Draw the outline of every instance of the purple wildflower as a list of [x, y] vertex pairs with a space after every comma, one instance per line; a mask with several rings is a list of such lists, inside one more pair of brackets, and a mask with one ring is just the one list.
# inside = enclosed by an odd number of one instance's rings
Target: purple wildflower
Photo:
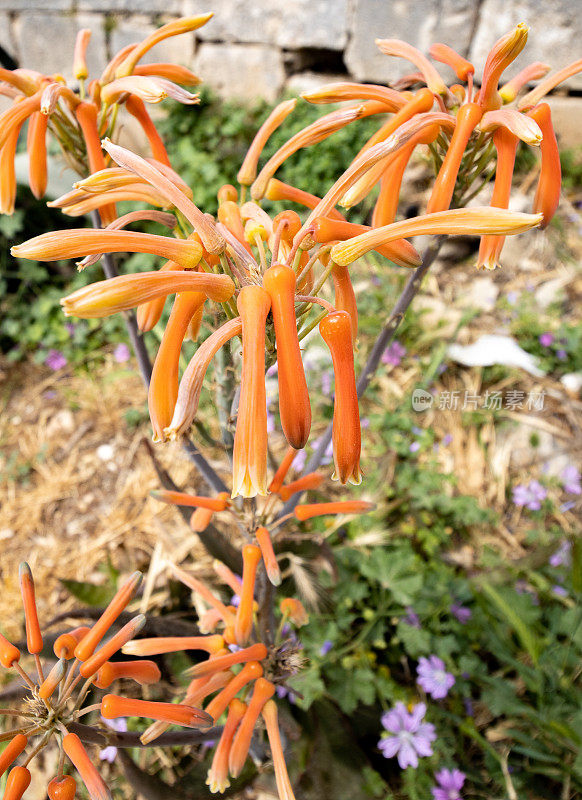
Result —
[[452, 443], [453, 439], [453, 438], [452, 434], [446, 434], [443, 438], [441, 443], [445, 447]]
[[555, 335], [550, 332], [545, 332], [539, 336], [539, 341], [542, 346], [546, 347], [550, 347], [554, 341]]
[[124, 343], [120, 343], [114, 348], [113, 354], [114, 360], [118, 363], [123, 363], [127, 362], [130, 358], [130, 351], [128, 345]]
[[452, 603], [450, 609], [451, 612], [461, 624], [465, 624], [468, 622], [472, 615], [471, 609], [468, 608], [457, 603]]
[[75, 332], [75, 323], [69, 321], [65, 323], [65, 327], [70, 336], [73, 336]]
[[402, 619], [402, 621], [412, 627], [419, 629], [421, 628], [421, 625], [419, 617], [411, 606], [408, 606], [406, 609], [407, 614]]
[[569, 595], [568, 594], [567, 590], [563, 587], [559, 585], [555, 585], [553, 586], [552, 587], [552, 591], [557, 595], [561, 597], [566, 597]]
[[519, 297], [518, 293], [515, 291], [509, 291], [506, 298], [508, 303], [511, 305], [515, 305]]
[[393, 341], [387, 347], [382, 356], [382, 363], [394, 366], [398, 366], [407, 352], [405, 347], [397, 341]]
[[575, 465], [572, 464], [565, 467], [561, 474], [563, 485], [563, 489], [568, 493], [578, 495], [582, 494], [581, 476], [579, 471]]
[[576, 505], [576, 501], [571, 501], [561, 504], [560, 509], [561, 512], [564, 513], [573, 509]]
[[445, 768], [434, 774], [438, 785], [431, 789], [434, 800], [461, 800], [460, 792], [463, 786], [466, 777], [464, 773], [457, 769], [449, 770]]
[[321, 389], [323, 394], [329, 396], [331, 395], [332, 385], [332, 373], [330, 370], [326, 370], [321, 373]]
[[291, 704], [295, 704], [297, 699], [297, 695], [293, 691], [287, 687], [282, 685], [276, 686], [276, 693], [278, 698], [282, 699], [286, 697]]
[[443, 660], [432, 654], [429, 658], [420, 657], [417, 669], [417, 683], [428, 694], [434, 699], [442, 699], [446, 697], [450, 688], [454, 685], [455, 679], [453, 675], [447, 672]]
[[[118, 732], [127, 732], [127, 721], [125, 718], [113, 719], [107, 719], [101, 717], [102, 722], [110, 728]], [[117, 755], [118, 748], [113, 745], [110, 745], [100, 750], [99, 755], [100, 760], [110, 762], [108, 763], [113, 763]]]
[[333, 647], [333, 643], [332, 641], [328, 639], [329, 640], [325, 640], [320, 649], [319, 654], [323, 657], [327, 655]]
[[566, 351], [563, 349], [558, 349], [556, 352], [556, 356], [559, 360], [563, 361], [567, 360], [568, 355]]
[[409, 449], [410, 452], [413, 453], [417, 452], [420, 448], [421, 444], [417, 441], [416, 441], [412, 443], [411, 442]]
[[513, 503], [517, 506], [523, 507], [524, 506], [530, 510], [540, 510], [542, 501], [547, 497], [547, 491], [537, 480], [533, 480], [527, 485], [518, 485], [513, 487], [512, 494]]
[[380, 738], [378, 746], [385, 758], [391, 758], [397, 755], [399, 767], [404, 770], [409, 766], [416, 768], [418, 764], [418, 758], [433, 755], [431, 744], [436, 738], [436, 733], [433, 725], [422, 721], [426, 712], [426, 704], [420, 702], [409, 713], [403, 702], [397, 702], [393, 709], [383, 714], [381, 721], [382, 725], [392, 736]]
[[467, 716], [472, 717], [474, 716], [474, 707], [471, 698], [465, 698], [463, 702], [464, 704], [465, 711], [467, 715]]
[[292, 463], [293, 469], [298, 472], [301, 472], [305, 466], [307, 455], [304, 449], [301, 449], [297, 454], [294, 459]]
[[55, 349], [51, 349], [45, 359], [45, 365], [55, 372], [65, 367], [68, 363], [66, 358], [63, 353]]
[[549, 561], [550, 566], [554, 567], [565, 566], [569, 566], [571, 559], [571, 542], [568, 540], [564, 540], [556, 551], [550, 556]]

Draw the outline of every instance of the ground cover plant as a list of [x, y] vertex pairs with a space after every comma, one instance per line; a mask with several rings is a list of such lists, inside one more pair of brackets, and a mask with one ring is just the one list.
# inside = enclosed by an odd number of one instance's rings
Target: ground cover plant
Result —
[[[86, 748], [106, 746], [132, 790], [147, 797], [204, 795], [204, 777], [211, 792], [258, 787], [271, 760], [278, 796], [460, 797], [574, 794], [579, 788], [579, 552], [560, 492], [575, 498], [582, 492], [575, 467], [548, 487], [534, 480], [513, 487], [513, 500], [540, 561], [504, 560], [484, 546], [479, 575], [464, 574], [451, 554], [498, 523], [495, 513], [453, 488], [437, 466], [438, 450], [451, 444], [432, 427], [413, 424], [414, 393], [392, 405], [371, 381], [380, 365], [397, 368], [411, 351], [426, 359], [421, 391], [432, 393], [445, 353], [428, 338], [424, 316], [404, 317], [449, 235], [481, 235], [478, 264], [491, 270], [498, 264], [506, 237], [551, 222], [561, 193], [559, 155], [544, 94], [579, 66], [548, 78], [512, 106], [523, 85], [547, 71], [538, 64], [499, 89], [500, 75], [526, 45], [527, 29], [521, 25], [494, 45], [476, 90], [473, 66], [442, 44], [431, 48], [432, 58], [453, 66], [461, 83], [448, 88], [424, 55], [394, 39], [377, 42], [386, 55], [406, 57], [420, 70], [395, 88], [339, 83], [304, 96], [312, 104], [352, 101], [287, 136], [258, 171], [264, 145], [295, 108], [295, 100], [281, 101], [262, 125], [237, 172], [239, 187], [220, 185], [214, 216], [200, 210], [187, 183], [174, 169], [143, 105], [170, 95], [190, 104], [198, 99], [178, 86], [198, 81], [167, 64], [138, 69], [139, 56], [160, 39], [208, 23], [207, 16], [172, 23], [115, 58], [100, 80], [84, 88], [82, 35], [77, 49], [80, 97], [56, 81], [18, 73], [2, 77], [26, 97], [3, 118], [4, 147], [15, 140], [26, 115], [47, 115], [82, 176], [72, 191], [52, 204], [73, 217], [92, 211], [94, 227], [46, 233], [12, 247], [13, 257], [50, 262], [79, 256], [86, 275], [101, 257], [107, 278], [81, 287], [61, 301], [67, 316], [93, 320], [124, 311], [138, 366], [149, 388], [148, 409], [156, 446], [148, 448], [161, 483], [153, 499], [178, 507], [214, 561], [214, 578], [200, 580], [186, 550], [164, 561], [155, 576], [169, 587], [160, 615], [127, 614], [140, 586], [139, 572], [122, 581], [113, 567], [97, 595], [90, 584], [68, 583], [71, 593], [96, 605], [93, 624], [50, 637], [55, 660], [48, 673], [31, 569], [23, 562], [20, 573], [27, 641], [17, 647], [2, 636], [2, 665], [24, 683], [24, 705], [4, 712], [21, 721], [4, 735], [5, 798], [21, 798], [30, 784], [33, 759], [52, 745], [59, 754], [48, 797], [74, 797], [76, 790], [100, 798], [129, 791], [113, 769], [104, 780]], [[302, 148], [380, 116], [373, 132], [320, 196], [274, 176]], [[542, 150], [532, 214], [507, 210], [518, 139]], [[402, 180], [417, 147], [434, 163], [426, 212], [396, 222]], [[197, 494], [181, 491], [157, 454], [178, 439], [202, 477]], [[536, 335], [548, 368], [560, 373], [556, 362], [580, 363], [575, 330], [566, 328]], [[114, 143], [114, 123], [124, 103], [143, 126], [154, 158], [143, 158]], [[110, 253], [143, 253], [148, 270], [118, 274]], [[365, 203], [379, 182], [369, 225], [348, 221], [339, 210]], [[366, 255], [366, 278], [383, 302], [379, 318], [370, 287], [359, 293], [351, 265]], [[142, 337], [162, 319], [162, 333], [152, 366]], [[362, 426], [375, 434], [361, 478]], [[118, 216], [116, 202], [143, 202], [156, 206]], [[406, 239], [419, 234], [432, 236], [422, 256]], [[126, 230], [144, 220], [175, 235]], [[183, 339], [201, 342], [182, 371]], [[492, 194], [482, 206], [465, 205], [492, 181]], [[503, 375], [482, 375], [489, 399]], [[444, 410], [458, 410], [443, 382]], [[176, 295], [170, 314], [162, 316], [168, 294]], [[30, 185], [42, 188], [42, 162]], [[513, 324], [527, 329], [525, 306]], [[366, 351], [358, 341], [362, 323], [368, 335]], [[487, 428], [474, 403], [475, 427]], [[151, 256], [167, 259], [160, 270], [152, 267]], [[21, 665], [26, 650], [36, 672]], [[153, 589], [145, 581], [143, 611]], [[370, 416], [361, 420], [358, 397]]]

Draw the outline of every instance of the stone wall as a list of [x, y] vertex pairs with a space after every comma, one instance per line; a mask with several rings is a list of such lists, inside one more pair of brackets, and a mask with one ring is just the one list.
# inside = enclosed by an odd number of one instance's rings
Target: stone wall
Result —
[[[64, 71], [71, 62], [76, 31], [84, 26], [93, 32], [89, 53], [90, 72], [97, 73], [112, 54], [127, 43], [139, 40], [160, 23], [177, 16], [196, 14], [213, 9], [216, 16], [193, 36], [182, 36], [156, 46], [148, 60], [173, 60], [191, 67], [223, 96], [250, 99], [260, 96], [273, 101], [284, 88], [298, 89], [342, 76], [361, 81], [386, 82], [411, 69], [404, 62], [381, 55], [373, 43], [375, 38], [402, 38], [425, 51], [434, 40], [447, 43], [482, 67], [487, 50], [498, 37], [522, 20], [530, 26], [530, 41], [516, 63], [514, 71], [536, 59], [558, 68], [582, 56], [582, 0], [361, 0], [256, 0], [246, 3], [236, 0], [0, 0], [0, 44], [4, 58], [43, 72]], [[579, 129], [582, 82], [581, 74], [568, 81], [569, 99], [555, 98], [557, 121], [571, 145], [580, 141]]]

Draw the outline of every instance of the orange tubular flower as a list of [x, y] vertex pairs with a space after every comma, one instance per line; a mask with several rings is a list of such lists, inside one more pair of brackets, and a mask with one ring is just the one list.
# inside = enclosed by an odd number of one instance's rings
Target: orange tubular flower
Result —
[[260, 527], [254, 532], [261, 551], [267, 575], [271, 583], [275, 586], [279, 586], [282, 580], [280, 570], [273, 547], [270, 535], [268, 529], [264, 527]]
[[19, 567], [21, 592], [25, 618], [27, 645], [28, 652], [31, 654], [37, 654], [41, 652], [43, 647], [43, 640], [39, 623], [36, 604], [34, 582], [30, 568], [26, 562], [22, 562]]
[[88, 70], [86, 60], [86, 53], [91, 35], [91, 29], [80, 29], [77, 34], [75, 45], [73, 61], [73, 75], [78, 80], [85, 80], [88, 76]]
[[228, 777], [229, 755], [233, 739], [236, 731], [247, 710], [247, 705], [240, 700], [235, 698], [230, 702], [228, 715], [226, 723], [214, 755], [211, 767], [210, 767], [206, 781], [211, 793], [222, 792], [231, 785]]
[[263, 496], [267, 495], [267, 420], [264, 364], [266, 319], [271, 306], [271, 301], [268, 292], [256, 285], [242, 287], [237, 300], [237, 307], [241, 318], [243, 343], [240, 400], [233, 449], [233, 467], [232, 496], [254, 497], [258, 494]]
[[40, 686], [38, 692], [39, 697], [44, 700], [50, 698], [65, 675], [66, 669], [66, 661], [63, 659], [56, 663]]
[[224, 638], [219, 634], [207, 636], [177, 637], [158, 637], [141, 639], [124, 645], [122, 650], [125, 654], [132, 655], [146, 656], [172, 652], [178, 652], [188, 650], [197, 650], [215, 654], [224, 647]]
[[188, 670], [188, 674], [192, 677], [200, 677], [227, 669], [236, 664], [241, 664], [250, 661], [259, 661], [267, 657], [267, 649], [263, 643], [258, 643], [235, 652], [213, 658], [201, 663], [197, 664]]
[[79, 773], [87, 789], [91, 800], [111, 800], [111, 795], [109, 790], [90, 759], [81, 741], [77, 735], [73, 733], [68, 733], [63, 739], [63, 750], [71, 761]]
[[202, 710], [179, 704], [148, 701], [127, 698], [111, 694], [103, 696], [101, 704], [101, 715], [107, 719], [113, 719], [121, 717], [138, 716], [167, 722], [186, 727], [210, 727], [213, 723], [212, 717]]
[[501, 99], [498, 92], [498, 84], [502, 73], [515, 59], [524, 48], [528, 37], [528, 27], [521, 22], [516, 28], [500, 38], [489, 52], [483, 72], [481, 87], [478, 97], [478, 103], [485, 110], [497, 108], [501, 105]]
[[445, 233], [450, 234], [481, 235], [485, 234], [510, 235], [521, 233], [539, 225], [542, 219], [542, 214], [527, 214], [485, 206], [450, 210], [428, 214], [394, 223], [377, 229], [373, 229], [346, 242], [335, 245], [331, 250], [331, 257], [337, 263], [346, 265], [351, 263], [380, 244], [404, 236]]
[[256, 178], [258, 161], [263, 150], [269, 138], [295, 108], [297, 101], [296, 99], [291, 99], [280, 103], [275, 107], [259, 129], [246, 153], [245, 157], [237, 175], [238, 182], [242, 185], [250, 186]]
[[298, 505], [294, 511], [295, 517], [301, 521], [305, 521], [315, 517], [331, 514], [353, 514], [366, 513], [372, 510], [376, 505], [372, 503], [363, 501], [340, 501], [336, 502]]
[[290, 620], [295, 627], [302, 627], [308, 624], [309, 618], [307, 613], [302, 603], [298, 600], [294, 598], [284, 598], [280, 604], [280, 609], [284, 618]]
[[[350, 239], [371, 230], [370, 226], [334, 220], [328, 217], [323, 216], [314, 220], [308, 229], [315, 242], [324, 243], [333, 241]], [[399, 266], [409, 268], [415, 268], [421, 264], [420, 256], [414, 247], [406, 239], [401, 239], [377, 246], [376, 251]]]
[[206, 585], [175, 565], [171, 565], [172, 570], [178, 579], [198, 594], [210, 605], [217, 610], [221, 618], [226, 626], [234, 625], [234, 615], [210, 590]]
[[165, 441], [164, 429], [170, 424], [173, 415], [179, 387], [179, 366], [182, 345], [190, 322], [194, 314], [205, 303], [206, 295], [201, 292], [187, 292], [176, 296], [169, 319], [166, 325], [153, 367], [148, 392], [148, 407], [153, 430], [153, 442]]
[[137, 252], [154, 254], [176, 261], [185, 269], [191, 269], [198, 264], [202, 256], [202, 248], [196, 241], [175, 239], [169, 237], [123, 230], [74, 229], [44, 233], [10, 249], [13, 256], [38, 260], [51, 261], [104, 252]]
[[31, 116], [28, 124], [27, 145], [27, 151], [29, 159], [29, 182], [30, 188], [34, 196], [38, 199], [44, 196], [47, 184], [47, 159], [46, 136], [48, 121], [48, 116], [37, 112]]
[[128, 112], [139, 122], [150, 145], [153, 157], [158, 161], [170, 167], [171, 165], [163, 141], [149, 115], [142, 100], [131, 93], [125, 103]]
[[[272, 200], [282, 200], [295, 202], [310, 209], [315, 209], [321, 201], [321, 198], [285, 183], [275, 178], [271, 178], [267, 186], [265, 194], [265, 199]], [[344, 215], [336, 209], [331, 209], [328, 214], [331, 218], [343, 221], [346, 221]]]
[[274, 766], [277, 789], [280, 800], [295, 800], [295, 798], [287, 770], [279, 730], [277, 704], [272, 700], [268, 700], [262, 710], [262, 715], [265, 722], [268, 737]]
[[349, 482], [359, 486], [361, 482], [360, 464], [361, 436], [359, 412], [354, 368], [351, 317], [346, 311], [336, 311], [331, 313], [320, 322], [319, 332], [331, 351], [335, 378], [335, 392], [333, 422], [333, 450], [335, 470], [332, 479], [339, 479], [342, 484]]
[[102, 689], [108, 688], [115, 680], [124, 679], [131, 679], [142, 685], [156, 684], [162, 676], [156, 662], [145, 660], [137, 660], [135, 661], [126, 661], [106, 662], [98, 671], [94, 685]]
[[500, 109], [486, 112], [483, 116], [479, 127], [482, 132], [487, 132], [495, 130], [499, 127], [503, 127], [512, 133], [526, 143], [535, 146], [539, 146], [543, 138], [542, 133], [538, 125], [526, 115], [514, 109]]
[[[90, 172], [93, 173], [104, 169], [106, 165], [102, 149], [98, 130], [97, 113], [97, 108], [93, 103], [87, 102], [82, 102], [75, 108], [75, 114], [83, 135], [85, 141], [89, 163]], [[108, 224], [114, 220], [117, 215], [114, 203], [102, 206], [99, 210], [103, 224]]]
[[12, 215], [14, 211], [16, 196], [15, 159], [17, 143], [20, 131], [19, 127], [12, 130], [0, 154], [0, 214]]
[[415, 146], [407, 145], [401, 153], [397, 155], [383, 172], [380, 185], [380, 191], [373, 210], [372, 223], [373, 229], [394, 222], [397, 212], [403, 176]]
[[241, 318], [236, 318], [227, 322], [211, 334], [197, 350], [183, 374], [180, 384], [173, 417], [169, 426], [164, 432], [171, 440], [189, 428], [197, 412], [199, 400], [204, 378], [207, 370], [217, 351], [232, 338], [241, 334], [243, 329]]
[[427, 86], [433, 94], [441, 95], [445, 96], [449, 93], [446, 85], [436, 69], [418, 49], [407, 43], [397, 39], [376, 39], [375, 43], [382, 53], [386, 55], [400, 57], [406, 59], [415, 65], [422, 74]]
[[[498, 128], [493, 135], [493, 139], [497, 152], [497, 162], [494, 186], [490, 204], [497, 207], [507, 208], [509, 203], [518, 138], [512, 133], [503, 128]], [[478, 266], [482, 266], [488, 269], [495, 269], [498, 264], [505, 237], [486, 235], [481, 238], [478, 260]]]
[[513, 78], [504, 85], [499, 91], [499, 95], [504, 103], [510, 103], [514, 101], [519, 91], [531, 81], [538, 80], [544, 77], [552, 67], [542, 62], [534, 62], [523, 69]]
[[331, 273], [335, 294], [334, 303], [337, 310], [346, 311], [350, 317], [352, 332], [352, 340], [355, 346], [358, 330], [358, 316], [357, 303], [355, 294], [347, 267], [333, 263]]
[[576, 74], [582, 71], [582, 59], [578, 60], [550, 75], [531, 91], [522, 98], [518, 104], [519, 111], [529, 109], [538, 104], [541, 99], [549, 92], [561, 83]]
[[274, 324], [277, 350], [279, 397], [279, 408], [282, 428], [289, 445], [297, 450], [304, 447], [308, 439], [311, 427], [311, 409], [297, 332], [295, 305], [296, 274], [290, 267], [280, 264], [276, 264], [265, 271], [263, 278], [263, 285], [269, 296]]
[[279, 491], [291, 466], [297, 454], [297, 450], [293, 447], [289, 447], [276, 472], [269, 486], [269, 491], [275, 493]]
[[128, 76], [132, 74], [137, 64], [146, 53], [158, 43], [173, 36], [191, 32], [205, 25], [212, 17], [214, 13], [207, 13], [198, 16], [181, 18], [166, 24], [157, 29], [150, 34], [140, 43], [132, 48], [128, 54], [116, 69], [115, 74], [116, 78]]
[[237, 610], [235, 622], [235, 638], [238, 646], [245, 646], [252, 632], [253, 618], [254, 592], [256, 575], [256, 571], [261, 559], [261, 551], [259, 547], [251, 544], [244, 546], [242, 550], [243, 562], [243, 579], [242, 588], [240, 592], [240, 602]]
[[53, 778], [48, 785], [47, 792], [49, 800], [74, 800], [76, 793], [77, 784], [73, 777], [67, 775]]
[[[152, 330], [159, 321], [161, 317], [166, 300], [166, 296], [162, 296], [138, 306], [136, 313], [136, 318], [139, 330], [145, 332]], [[160, 269], [160, 271], [180, 271], [180, 265], [172, 261], [167, 261]]]
[[4, 800], [21, 800], [26, 790], [29, 786], [31, 782], [31, 773], [26, 767], [18, 766], [12, 769], [8, 776], [5, 789], [3, 796]]
[[280, 488], [279, 493], [281, 499], [285, 502], [296, 493], [319, 488], [324, 481], [324, 477], [321, 473], [313, 472], [307, 474], [288, 484]]
[[252, 249], [245, 239], [245, 234], [240, 212], [240, 208], [236, 202], [229, 200], [224, 200], [219, 206], [217, 215], [220, 222], [225, 225], [247, 251], [252, 255]]
[[[141, 583], [142, 573], [136, 570], [116, 593], [101, 616], [77, 644], [74, 653], [75, 657], [81, 661], [86, 661], [94, 652], [98, 644], [130, 602]], [[71, 635], [75, 636], [75, 631], [71, 631]]]
[[24, 750], [26, 748], [28, 741], [27, 737], [22, 734], [16, 734], [0, 754], [0, 777], [4, 774], [8, 768]]
[[217, 302], [224, 302], [234, 293], [234, 284], [229, 276], [186, 271], [179, 271], [171, 273], [149, 272], [120, 276], [93, 283], [60, 300], [66, 316], [74, 315], [83, 318], [99, 318], [132, 308], [154, 298], [183, 291], [201, 291]]
[[325, 85], [313, 91], [301, 93], [302, 98], [313, 104], [335, 103], [353, 100], [371, 100], [378, 101], [386, 107], [386, 111], [396, 112], [404, 105], [407, 99], [406, 95], [391, 88], [372, 84], [362, 84], [347, 82], [339, 82]]
[[467, 103], [461, 107], [457, 115], [456, 124], [447, 153], [437, 176], [427, 207], [428, 213], [446, 210], [450, 206], [458, 173], [465, 150], [470, 137], [483, 115], [485, 109], [477, 103]]
[[248, 752], [255, 724], [265, 704], [275, 693], [275, 686], [269, 681], [261, 677], [255, 681], [252, 695], [234, 738], [229, 755], [229, 772], [234, 779], [239, 776], [243, 768]]
[[533, 206], [535, 212], [543, 214], [542, 228], [547, 226], [555, 213], [559, 202], [561, 187], [561, 167], [559, 151], [552, 122], [550, 106], [546, 103], [542, 103], [527, 114], [539, 125], [543, 135], [540, 147], [541, 151], [541, 168]]
[[455, 51], [447, 45], [440, 43], [435, 43], [430, 48], [429, 52], [431, 57], [435, 60], [446, 64], [452, 68], [460, 81], [467, 82], [468, 78], [474, 74], [475, 68], [469, 61], [461, 56]]
[[172, 504], [189, 507], [198, 507], [212, 510], [213, 511], [223, 511], [229, 506], [229, 499], [227, 493], [221, 493], [214, 498], [201, 496], [190, 495], [186, 493], [175, 491], [161, 489], [163, 490], [155, 490], [150, 493], [152, 497], [162, 502]]
[[34, 113], [40, 111], [40, 105], [43, 89], [41, 89], [33, 95], [22, 100], [16, 103], [0, 115], [0, 149], [4, 148], [9, 138], [13, 133], [15, 129], [20, 129], [25, 121]]
[[11, 668], [13, 664], [19, 662], [21, 654], [19, 650], [0, 633], [0, 664], [7, 669]]
[[60, 635], [55, 641], [53, 648], [54, 653], [59, 659], [63, 658], [69, 660], [75, 657], [74, 652], [77, 645], [86, 634], [90, 631], [89, 627], [81, 626], [67, 633]]
[[244, 665], [241, 671], [231, 679], [231, 680], [214, 698], [208, 705], [205, 710], [216, 722], [220, 717], [241, 689], [243, 689], [247, 684], [263, 675], [263, 669], [259, 662], [255, 661], [250, 661]]
[[119, 650], [133, 638], [142, 628], [145, 623], [145, 616], [141, 614], [135, 617], [122, 627], [119, 632], [106, 641], [95, 653], [82, 663], [79, 669], [79, 673], [85, 678], [90, 678]]
[[251, 195], [254, 201], [259, 200], [264, 196], [269, 181], [281, 165], [292, 155], [300, 149], [321, 142], [337, 131], [364, 115], [364, 109], [361, 105], [335, 110], [327, 114], [304, 128], [292, 137], [268, 160], [251, 186]]
[[181, 211], [200, 236], [205, 250], [212, 254], [223, 252], [225, 245], [224, 239], [217, 230], [215, 224], [201, 211], [167, 175], [167, 167], [161, 163], [156, 166], [121, 146], [113, 144], [108, 138], [102, 141], [103, 147], [117, 164], [127, 170], [133, 172], [156, 188], [166, 198]]
[[201, 83], [201, 79], [187, 68], [181, 65], [163, 62], [164, 63], [154, 63], [142, 65], [138, 65], [133, 71], [132, 75], [151, 76], [159, 76], [177, 84], [190, 85], [197, 85]]

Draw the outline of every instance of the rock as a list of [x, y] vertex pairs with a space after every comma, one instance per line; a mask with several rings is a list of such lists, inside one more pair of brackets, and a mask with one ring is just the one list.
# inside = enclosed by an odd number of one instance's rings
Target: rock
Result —
[[104, 20], [100, 14], [87, 14], [73, 15], [48, 12], [44, 11], [26, 11], [18, 16], [14, 23], [15, 37], [20, 59], [27, 69], [36, 70], [45, 74], [58, 73], [62, 74], [67, 78], [72, 78], [73, 56], [77, 31], [82, 28], [89, 28], [93, 31], [87, 54], [87, 60], [90, 74], [93, 78], [100, 74], [106, 63]]
[[537, 303], [541, 308], [546, 308], [553, 303], [558, 302], [563, 298], [563, 289], [571, 280], [571, 275], [558, 277], [543, 283], [536, 289], [534, 296]]
[[[560, 149], [577, 148], [580, 146], [580, 131], [582, 127], [582, 97], [554, 95], [546, 98], [550, 106], [552, 119]], [[569, 82], [565, 85], [570, 86]]]
[[282, 88], [285, 76], [281, 53], [263, 45], [250, 45], [203, 43], [196, 54], [194, 70], [203, 78], [205, 83], [215, 89], [222, 97], [249, 100], [263, 98], [271, 102], [275, 100]]
[[[527, 45], [515, 61], [504, 73], [504, 80], [510, 78], [532, 61], [541, 61], [551, 65], [553, 71], [571, 63], [579, 52], [579, 47], [582, 36], [582, 19], [580, 14], [575, 12], [576, 3], [571, 0], [545, 0], [541, 3], [530, 0], [510, 3], [505, 0], [485, 0], [479, 6], [479, 19], [471, 47], [469, 59], [477, 66], [477, 76], [481, 73], [488, 51], [497, 40], [521, 22], [525, 22], [530, 28]], [[578, 74], [567, 81], [568, 88], [578, 89], [582, 88], [582, 75]]]
[[467, 291], [463, 292], [457, 299], [459, 305], [463, 307], [476, 308], [486, 311], [490, 311], [494, 309], [499, 292], [499, 288], [490, 276], [486, 276], [473, 278]]
[[[215, 15], [211, 21], [196, 33], [201, 40], [222, 40], [240, 42], [270, 44], [289, 49], [312, 47], [342, 50], [346, 44], [348, 25], [347, 0], [287, 0], [278, 3], [271, 0], [256, 0], [252, 3], [234, 3], [230, 0], [216, 0], [211, 4]], [[203, 0], [185, 0], [184, 13], [191, 16], [208, 10], [208, 4]]]
[[99, 459], [104, 462], [108, 462], [113, 460], [115, 454], [115, 450], [113, 446], [109, 444], [104, 444], [97, 447], [96, 454]]
[[[182, 15], [182, 9], [183, 5], [182, 0], [150, 0], [96, 0], [77, 0], [77, 8], [80, 10], [98, 10], [103, 13], [116, 12], [126, 13], [130, 12], [139, 13], [149, 13], [153, 15], [158, 15], [163, 12], [165, 14], [174, 14], [178, 16]], [[204, 11], [206, 12], [210, 9], [205, 6]]]
[[582, 393], [582, 371], [577, 373], [568, 373], [563, 375], [560, 379], [560, 381], [570, 396], [577, 399]]
[[17, 54], [14, 40], [12, 36], [12, 29], [10, 17], [7, 13], [0, 13], [0, 47], [8, 53], [12, 58], [16, 59]]
[[72, 433], [75, 428], [75, 422], [73, 413], [68, 409], [62, 409], [52, 416], [47, 426], [47, 434], [48, 438], [56, 437]]
[[[403, 60], [386, 56], [379, 51], [374, 43], [374, 38], [401, 38], [426, 53], [432, 43], [438, 41], [448, 43], [462, 54], [469, 50], [470, 38], [478, 12], [479, 4], [466, 0], [444, 0], [437, 4], [429, 0], [395, 0], [388, 2], [381, 0], [354, 0], [349, 27], [351, 34], [346, 51], [345, 60], [351, 74], [358, 80], [372, 80], [384, 83], [416, 70], [413, 65]], [[442, 73], [445, 80], [452, 79], [455, 74], [443, 66]]]

